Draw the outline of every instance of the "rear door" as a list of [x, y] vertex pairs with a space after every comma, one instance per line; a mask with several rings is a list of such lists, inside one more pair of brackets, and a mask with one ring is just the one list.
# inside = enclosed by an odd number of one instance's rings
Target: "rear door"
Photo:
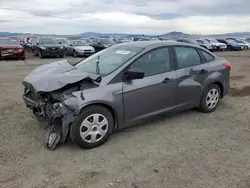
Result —
[[204, 56], [199, 49], [194, 47], [182, 46], [176, 46], [172, 48], [175, 55], [176, 68], [177, 76], [177, 97], [176, 101], [178, 105], [185, 107], [190, 107], [199, 104], [200, 98], [201, 98], [206, 81], [211, 72], [211, 68], [210, 63], [205, 60]]
[[129, 69], [138, 69], [144, 72], [145, 76], [143, 79], [133, 80], [131, 82], [125, 81], [123, 83], [123, 96], [124, 100], [125, 120], [127, 124], [134, 123], [143, 119], [169, 110], [175, 107], [175, 102], [176, 80], [176, 73], [171, 63], [171, 59], [170, 51], [168, 47], [163, 47], [145, 53], [137, 59], [130, 65]]

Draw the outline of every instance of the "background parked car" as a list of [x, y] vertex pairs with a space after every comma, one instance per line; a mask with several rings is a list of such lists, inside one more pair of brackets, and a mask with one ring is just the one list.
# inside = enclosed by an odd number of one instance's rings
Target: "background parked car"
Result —
[[227, 45], [226, 45], [223, 43], [221, 43], [215, 39], [205, 38], [205, 40], [206, 40], [213, 45], [217, 46], [216, 47], [217, 52], [218, 51], [222, 51], [227, 49]]
[[242, 39], [237, 40], [243, 43], [247, 46], [247, 49], [250, 49], [250, 42], [246, 41], [248, 40]]
[[226, 38], [226, 40], [233, 40], [234, 41], [240, 45], [244, 47], [244, 49], [249, 49], [250, 46], [241, 40], [234, 38]]
[[212, 51], [216, 51], [217, 47], [217, 46], [210, 43], [206, 40], [204, 39], [196, 39], [196, 40], [199, 44], [200, 46], [206, 49], [209, 49], [207, 50], [214, 52]]
[[89, 56], [95, 53], [95, 49], [84, 41], [85, 40], [69, 40], [66, 45], [65, 48], [66, 46], [66, 54], [68, 55], [72, 55], [73, 57], [82, 56]]
[[97, 52], [98, 52], [102, 50], [112, 46], [116, 44], [114, 41], [114, 40], [107, 38], [94, 38], [92, 41], [92, 42], [91, 46], [94, 47], [96, 53]]
[[207, 42], [205, 45], [205, 43], [203, 44], [202, 42], [198, 42], [197, 40], [186, 38], [182, 38], [184, 39], [178, 39], [175, 41], [187, 43], [194, 44], [198, 45], [204, 48], [212, 51], [213, 49], [212, 45], [211, 44]]
[[35, 55], [41, 57], [39, 58], [43, 58], [47, 56], [54, 57], [64, 57], [65, 50], [64, 50], [63, 46], [60, 45], [55, 39], [47, 37], [41, 37], [37, 39], [34, 45], [34, 53]]
[[233, 40], [229, 39], [217, 39], [218, 41], [227, 45], [227, 49], [231, 51], [236, 50], [240, 50], [244, 49], [244, 45], [243, 47], [242, 45], [238, 43]]
[[15, 58], [24, 60], [25, 58], [25, 51], [23, 46], [21, 45], [20, 45], [19, 41], [10, 39], [0, 39], [0, 58], [5, 58], [3, 59], [10, 58]]

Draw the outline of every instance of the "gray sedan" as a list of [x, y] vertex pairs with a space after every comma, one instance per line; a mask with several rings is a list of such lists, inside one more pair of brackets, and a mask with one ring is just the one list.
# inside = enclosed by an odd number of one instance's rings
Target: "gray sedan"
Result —
[[71, 40], [69, 41], [68, 41], [65, 47], [66, 49], [66, 55], [72, 55], [73, 57], [82, 56], [89, 56], [95, 53], [95, 49], [84, 41], [85, 40]]
[[229, 87], [230, 65], [225, 58], [218, 57], [200, 46], [183, 43], [163, 41], [143, 41], [139, 42], [122, 43], [106, 49], [83, 60], [74, 66], [70, 65], [66, 60], [45, 65], [39, 67], [34, 70], [24, 79], [23, 83], [25, 90], [23, 98], [28, 108], [32, 110], [37, 119], [44, 119], [48, 122], [47, 131], [45, 135], [45, 146], [53, 150], [58, 143], [65, 143], [68, 134], [74, 142], [83, 148], [93, 148], [99, 146], [105, 142], [115, 130], [130, 126], [163, 113], [178, 112], [187, 109], [198, 107], [201, 111], [206, 113], [213, 112], [217, 107], [221, 98], [227, 94]]

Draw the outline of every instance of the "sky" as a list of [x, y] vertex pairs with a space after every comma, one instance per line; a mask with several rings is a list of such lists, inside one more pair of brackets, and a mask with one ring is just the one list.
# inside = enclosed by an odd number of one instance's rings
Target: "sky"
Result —
[[235, 1], [227, 0], [91, 0], [5, 0], [0, 0], [0, 31], [13, 32], [53, 34], [77, 34], [87, 32], [118, 33], [162, 34], [174, 31], [179, 31], [191, 34], [214, 34], [236, 32], [245, 32], [250, 31], [250, 13], [249, 9], [250, 5], [250, 0], [239, 0]]

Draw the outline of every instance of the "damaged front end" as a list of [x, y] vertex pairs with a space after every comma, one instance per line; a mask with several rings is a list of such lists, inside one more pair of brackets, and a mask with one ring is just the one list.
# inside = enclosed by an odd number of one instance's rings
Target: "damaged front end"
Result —
[[[45, 147], [54, 150], [59, 143], [65, 143], [68, 135], [70, 123], [72, 123], [80, 110], [77, 105], [73, 105], [69, 102], [74, 98], [78, 98], [72, 93], [77, 92], [81, 92], [81, 99], [78, 99], [83, 101], [84, 99], [82, 91], [86, 89], [97, 87], [99, 86], [100, 77], [92, 77], [88, 75], [84, 75], [83, 74], [81, 78], [77, 73], [78, 79], [72, 80], [68, 79], [68, 83], [66, 82], [65, 75], [72, 77], [68, 70], [66, 74], [65, 71], [66, 70], [58, 72], [54, 71], [54, 75], [49, 77], [56, 78], [60, 78], [59, 74], [64, 77], [64, 83], [60, 80], [55, 81], [54, 78], [52, 83], [49, 79], [44, 77], [43, 82], [32, 74], [28, 75], [23, 82], [24, 88], [23, 100], [25, 101], [27, 107], [32, 110], [33, 114], [39, 121], [43, 121], [47, 122], [44, 143]], [[71, 67], [74, 72], [76, 70]], [[47, 71], [43, 71], [42, 75]], [[35, 70], [36, 73], [38, 70]]]

